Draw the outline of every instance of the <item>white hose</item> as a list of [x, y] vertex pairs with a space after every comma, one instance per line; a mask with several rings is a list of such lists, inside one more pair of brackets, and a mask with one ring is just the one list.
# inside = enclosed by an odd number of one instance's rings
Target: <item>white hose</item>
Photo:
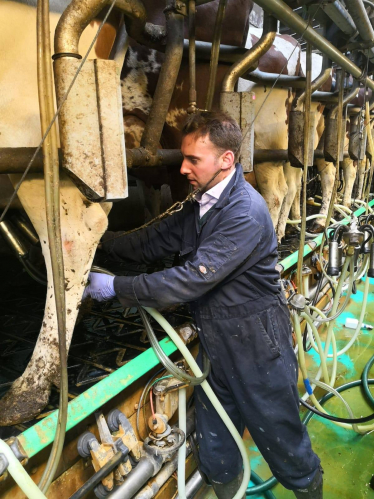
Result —
[[[323, 374], [324, 379], [326, 384], [329, 384], [329, 377], [327, 368], [326, 359], [317, 329], [314, 324], [313, 319], [308, 312], [303, 312], [299, 315], [305, 320], [309, 338], [313, 348], [319, 353], [321, 361], [321, 366]], [[317, 346], [314, 340], [313, 335], [314, 334], [317, 344]]]
[[363, 205], [367, 208], [370, 213], [373, 213], [373, 209], [369, 206], [369, 204], [362, 200], [355, 199], [354, 202], [354, 204], [359, 205]]
[[31, 478], [16, 457], [8, 445], [4, 441], [0, 439], [0, 453], [4, 454], [9, 462], [8, 471], [14, 480], [26, 496], [30, 499], [46, 499], [46, 497]]
[[[244, 474], [242, 483], [239, 489], [233, 498], [234, 499], [241, 499], [245, 493], [250, 479], [250, 465], [246, 451], [246, 448], [240, 435], [215, 394], [206, 380], [201, 383], [201, 386], [204, 391], [234, 439], [239, 449], [243, 460]], [[166, 332], [185, 358], [195, 376], [202, 376], [202, 372], [196, 362], [194, 358], [179, 336], [168, 322], [159, 312], [152, 308], [144, 307], [144, 308], [158, 323]]]
[[[186, 439], [183, 444], [178, 451], [178, 496], [182, 499], [186, 499], [185, 467], [186, 461]], [[179, 427], [184, 433], [186, 435], [187, 428], [186, 417], [186, 388], [182, 388], [179, 390], [178, 409], [179, 423]]]
[[[342, 396], [339, 392], [330, 386], [320, 381], [313, 379], [312, 378], [311, 382], [316, 385], [331, 393], [332, 393], [343, 402], [351, 419], [355, 419], [355, 417], [348, 403]], [[359, 433], [359, 428], [358, 430], [357, 424], [352, 424], [352, 428], [358, 433]]]
[[[361, 311], [359, 319], [354, 335], [344, 348], [338, 352], [337, 351], [337, 356], [339, 356], [345, 353], [353, 344], [356, 340], [360, 333], [366, 310], [368, 294], [369, 293], [369, 289], [370, 279], [366, 277], [364, 289], [364, 292], [362, 304]], [[327, 356], [328, 358], [332, 358], [332, 354], [328, 354]]]

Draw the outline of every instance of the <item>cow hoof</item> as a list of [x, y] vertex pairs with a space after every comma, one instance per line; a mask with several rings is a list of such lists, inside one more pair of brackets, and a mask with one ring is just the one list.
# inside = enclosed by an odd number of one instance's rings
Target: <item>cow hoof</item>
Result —
[[44, 408], [48, 402], [51, 390], [51, 383], [45, 381], [43, 385], [36, 385], [34, 379], [28, 387], [27, 379], [20, 378], [15, 381], [10, 389], [0, 401], [0, 426], [10, 426], [31, 420], [37, 416]]
[[314, 223], [310, 229], [307, 231], [314, 234], [318, 234], [323, 232], [325, 228], [324, 226], [318, 223]]

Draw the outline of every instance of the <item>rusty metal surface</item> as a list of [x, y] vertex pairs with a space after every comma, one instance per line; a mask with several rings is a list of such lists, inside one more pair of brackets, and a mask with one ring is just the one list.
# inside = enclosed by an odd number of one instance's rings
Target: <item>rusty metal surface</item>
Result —
[[[122, 112], [122, 104], [120, 92], [119, 69], [115, 61], [94, 60], [86, 62], [75, 82], [74, 89], [62, 107], [59, 117], [61, 146], [63, 154], [63, 166], [71, 175], [80, 189], [87, 198], [95, 201], [121, 199], [127, 197], [126, 161]], [[67, 58], [56, 59], [54, 64], [55, 72], [57, 102], [60, 104], [80, 64], [77, 59]]]
[[[289, 160], [292, 166], [302, 168], [304, 167], [304, 111], [292, 110], [289, 114], [289, 135], [288, 154]], [[308, 162], [308, 166], [312, 166], [314, 157], [313, 140], [309, 140]], [[310, 134], [312, 139], [315, 127], [315, 113], [310, 113], [309, 126]]]
[[128, 196], [126, 163], [126, 152], [125, 148], [122, 103], [122, 99], [120, 87], [120, 69], [115, 61], [99, 60], [94, 60], [98, 101], [99, 119], [99, 123], [101, 134], [101, 141], [103, 165], [103, 174], [105, 186], [105, 199], [109, 201], [126, 198]]
[[[78, 186], [89, 199], [96, 200], [105, 199], [105, 186], [103, 180], [103, 170], [99, 120], [98, 117], [94, 61], [87, 61], [76, 80], [74, 88], [61, 110], [59, 117], [61, 148], [63, 153], [63, 166], [73, 177]], [[54, 61], [54, 67], [56, 86], [56, 98], [59, 105], [71, 82], [80, 64], [79, 60], [63, 58]]]
[[165, 59], [162, 65], [155, 92], [151, 108], [141, 140], [141, 146], [153, 153], [157, 150], [166, 118], [172, 96], [179, 71], [183, 53], [183, 38], [184, 20], [183, 15], [176, 10], [169, 1], [165, 13], [167, 29], [167, 43], [165, 53]]
[[363, 126], [363, 118], [360, 112], [358, 115], [351, 118], [350, 123], [349, 141], [348, 152], [351, 159], [356, 160], [362, 160], [364, 159], [367, 146], [367, 134], [366, 127]]
[[[331, 161], [335, 163], [337, 161], [338, 153], [338, 123], [337, 118], [327, 118], [325, 121], [325, 138], [324, 149], [325, 157], [327, 161]], [[343, 119], [341, 129], [340, 150], [339, 161], [343, 161], [344, 143], [344, 138], [346, 126], [346, 121], [347, 120]]]
[[239, 124], [243, 135], [243, 140], [241, 146], [239, 159], [243, 167], [244, 173], [248, 173], [253, 171], [254, 152], [254, 125], [255, 109], [254, 102], [255, 94], [251, 92], [222, 92], [221, 97], [221, 109], [225, 112], [229, 113]]

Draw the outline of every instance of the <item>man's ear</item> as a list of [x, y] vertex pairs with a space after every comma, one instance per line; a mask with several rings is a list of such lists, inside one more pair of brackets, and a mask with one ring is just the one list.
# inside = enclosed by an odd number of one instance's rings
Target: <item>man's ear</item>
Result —
[[225, 170], [229, 170], [235, 163], [235, 156], [233, 152], [234, 151], [228, 150], [221, 155], [221, 169], [225, 171]]

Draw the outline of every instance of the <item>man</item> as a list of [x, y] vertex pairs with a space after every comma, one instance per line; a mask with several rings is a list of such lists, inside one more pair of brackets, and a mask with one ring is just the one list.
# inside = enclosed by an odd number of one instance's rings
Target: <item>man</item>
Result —
[[[306, 429], [300, 422], [297, 385], [298, 367], [292, 347], [289, 313], [279, 282], [279, 273], [274, 269], [277, 262], [277, 241], [268, 210], [262, 197], [245, 181], [240, 164], [235, 164], [243, 137], [236, 122], [226, 114], [206, 112], [190, 116], [183, 130], [182, 151], [184, 158], [181, 170], [195, 189], [199, 189], [195, 202], [186, 203], [181, 211], [152, 226], [124, 237], [114, 237], [115, 233], [107, 233], [102, 244], [104, 250], [115, 258], [148, 263], [178, 252], [181, 265], [148, 275], [144, 274], [134, 277], [114, 277], [92, 274], [87, 291], [93, 298], [106, 299], [116, 296], [124, 307], [139, 305], [160, 308], [178, 303], [189, 303], [192, 315], [197, 325], [201, 343], [211, 362], [211, 373], [207, 379], [240, 433], [246, 426], [273, 473], [282, 485], [294, 491], [297, 498], [322, 499], [322, 475], [319, 458], [313, 453]], [[208, 476], [219, 499], [232, 499], [240, 485], [242, 477], [242, 459], [234, 441], [201, 388], [195, 387], [196, 427], [202, 471]], [[201, 348], [197, 360], [202, 365]]]

